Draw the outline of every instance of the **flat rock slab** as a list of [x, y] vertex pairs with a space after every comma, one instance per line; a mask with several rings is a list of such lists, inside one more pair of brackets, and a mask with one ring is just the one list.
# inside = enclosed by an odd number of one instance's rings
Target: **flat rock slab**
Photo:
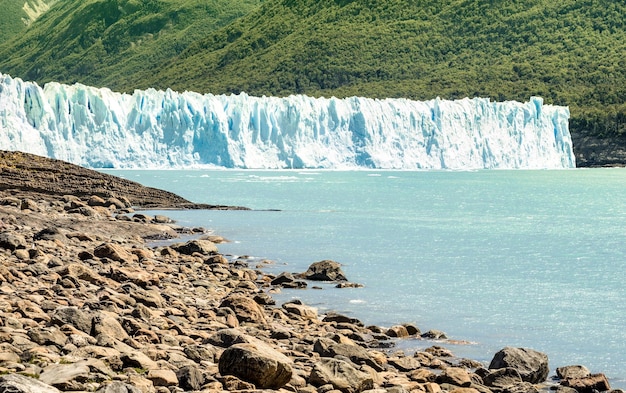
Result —
[[59, 390], [35, 379], [17, 374], [8, 374], [0, 377], [0, 393], [59, 393]]

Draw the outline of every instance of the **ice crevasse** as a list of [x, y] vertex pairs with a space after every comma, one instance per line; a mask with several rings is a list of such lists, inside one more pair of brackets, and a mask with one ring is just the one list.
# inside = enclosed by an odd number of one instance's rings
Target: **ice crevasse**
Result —
[[569, 111], [567, 107], [544, 105], [541, 98], [532, 96], [528, 102], [493, 102], [486, 98], [416, 101], [404, 99], [334, 98], [315, 98], [299, 95], [282, 98], [240, 95], [219, 95], [137, 89], [133, 94], [117, 93], [105, 88], [49, 83], [43, 87], [0, 73], [0, 149], [23, 151], [96, 168], [172, 168], [195, 167], [262, 168], [322, 168], [343, 169], [366, 168], [401, 169], [503, 169], [568, 168], [576, 166], [568, 127]]

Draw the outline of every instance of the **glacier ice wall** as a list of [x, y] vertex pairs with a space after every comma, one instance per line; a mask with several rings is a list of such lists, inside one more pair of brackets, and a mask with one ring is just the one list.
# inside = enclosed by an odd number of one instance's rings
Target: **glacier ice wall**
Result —
[[438, 99], [422, 102], [403, 99], [331, 98], [313, 98], [305, 96], [275, 97], [251, 97], [245, 94], [230, 96], [154, 90], [136, 91], [131, 95], [80, 85], [47, 84], [42, 88], [36, 84], [0, 74], [0, 149], [23, 151], [59, 159], [90, 167], [137, 168], [203, 167], [210, 166], [241, 168], [377, 168], [400, 169], [567, 168], [576, 166], [568, 126], [569, 110], [565, 107], [544, 105], [541, 98], [533, 97], [527, 103], [509, 102], [498, 103], [482, 98], [449, 101]]

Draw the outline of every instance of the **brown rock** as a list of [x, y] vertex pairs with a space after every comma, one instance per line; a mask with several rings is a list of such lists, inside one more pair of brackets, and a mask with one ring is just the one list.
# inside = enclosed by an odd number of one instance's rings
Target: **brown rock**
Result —
[[40, 375], [39, 380], [47, 384], [62, 390], [81, 390], [79, 383], [81, 383], [87, 379], [90, 371], [89, 367], [84, 364], [54, 364], [45, 368], [43, 373]]
[[412, 371], [408, 374], [409, 378], [419, 383], [434, 382], [436, 379], [436, 375], [431, 371], [421, 368], [423, 369], [419, 369]]
[[548, 358], [545, 354], [531, 349], [507, 347], [495, 354], [489, 366], [489, 369], [497, 369], [509, 367], [516, 369], [519, 373], [523, 381], [529, 382], [534, 384], [541, 383], [545, 381], [549, 373]]
[[424, 384], [425, 391], [428, 393], [440, 393], [443, 391], [442, 390], [439, 384], [432, 382], [428, 382]]
[[224, 351], [219, 360], [219, 370], [222, 375], [233, 375], [245, 381], [252, 383], [259, 388], [264, 388], [277, 389], [283, 386], [289, 382], [292, 376], [292, 371], [291, 360], [276, 350], [259, 340], [256, 340], [252, 343], [235, 344]]
[[506, 388], [513, 385], [519, 384], [522, 382], [522, 378], [517, 370], [513, 368], [500, 368], [502, 369], [489, 370], [488, 374], [483, 377], [483, 383], [487, 386], [498, 388]]
[[324, 358], [314, 364], [308, 381], [313, 385], [318, 387], [329, 384], [344, 393], [358, 393], [373, 388], [373, 380], [371, 376], [358, 370], [347, 362], [338, 359], [330, 358]]
[[319, 281], [347, 281], [347, 279], [341, 268], [341, 265], [337, 262], [330, 260], [324, 260], [311, 264], [306, 272], [302, 274], [305, 279]]
[[395, 325], [397, 326], [393, 326], [388, 329], [387, 328], [386, 334], [390, 337], [396, 337], [398, 338], [409, 337], [409, 334], [406, 327], [402, 325]]
[[591, 374], [588, 368], [584, 366], [580, 365], [573, 365], [571, 366], [559, 367], [556, 369], [557, 377], [561, 379], [578, 378], [584, 378], [590, 376]]
[[440, 384], [446, 383], [457, 386], [462, 387], [469, 387], [472, 383], [469, 373], [464, 369], [456, 367], [451, 367], [444, 370], [437, 378], [437, 382]]
[[132, 254], [124, 249], [123, 247], [115, 244], [109, 243], [104, 243], [97, 247], [94, 251], [94, 255], [100, 258], [107, 258], [116, 261], [124, 263], [138, 262], [137, 256]]
[[60, 393], [59, 390], [47, 384], [36, 379], [17, 374], [8, 374], [0, 377], [0, 392], [23, 393]]
[[303, 319], [308, 320], [317, 320], [318, 318], [317, 309], [309, 306], [304, 305], [291, 302], [289, 302], [282, 305], [282, 308], [291, 313], [299, 316]]
[[262, 307], [252, 299], [243, 295], [233, 295], [224, 299], [219, 307], [226, 307], [232, 309], [235, 313], [239, 322], [266, 323], [265, 313]]
[[217, 246], [213, 242], [206, 240], [200, 240], [198, 239], [189, 241], [183, 244], [175, 244], [170, 247], [182, 254], [191, 255], [197, 253], [204, 255], [217, 254], [218, 252]]
[[161, 369], [155, 370], [153, 369], [148, 371], [146, 378], [153, 382], [154, 386], [173, 386], [178, 385], [179, 382], [175, 372], [171, 370], [165, 369]]
[[132, 282], [141, 287], [145, 288], [151, 285], [157, 285], [160, 281], [159, 275], [153, 272], [147, 271], [144, 269], [128, 267], [111, 268], [111, 279], [121, 283], [128, 282]]
[[419, 369], [421, 366], [420, 362], [416, 358], [412, 357], [402, 357], [398, 358], [393, 358], [389, 359], [389, 363], [394, 367], [400, 371], [404, 372], [408, 372], [410, 371]]
[[564, 386], [569, 387], [576, 389], [580, 393], [591, 393], [595, 391], [599, 391], [602, 392], [606, 391], [611, 390], [608, 380], [604, 374], [599, 373], [597, 374], [592, 374], [586, 377], [574, 378], [570, 378], [563, 381], [560, 383]]

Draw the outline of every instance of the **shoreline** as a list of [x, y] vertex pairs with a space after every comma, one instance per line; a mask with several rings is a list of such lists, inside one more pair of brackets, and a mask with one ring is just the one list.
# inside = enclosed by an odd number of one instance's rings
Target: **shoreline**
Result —
[[[534, 391], [552, 388], [567, 393], [569, 388], [547, 379], [547, 356], [527, 349], [521, 355], [531, 366], [531, 374], [518, 364], [486, 364], [456, 357], [437, 340], [422, 351], [407, 354], [387, 344], [396, 340], [427, 335], [435, 339], [437, 331], [422, 332], [414, 325], [400, 323], [389, 328], [363, 325], [358, 319], [334, 313], [320, 314], [314, 308], [296, 301], [276, 305], [269, 293], [277, 288], [297, 284], [312, 275], [285, 277], [263, 273], [262, 266], [251, 266], [246, 258], [229, 259], [219, 252], [219, 237], [209, 237], [203, 228], [180, 228], [166, 217], [134, 213], [127, 197], [120, 195], [106, 200], [97, 195], [63, 196], [8, 191], [0, 190], [0, 347], [0, 386], [30, 386], [32, 391], [167, 392], [197, 391], [204, 392], [274, 390], [284, 392], [322, 393], [335, 392], [417, 392], [496, 393]], [[576, 369], [568, 369], [560, 383], [601, 383]], [[151, 247], [145, 239], [174, 239], [182, 234], [194, 234], [194, 239], [171, 245]], [[321, 279], [345, 283], [344, 278], [327, 274], [338, 269], [325, 269]], [[583, 393], [588, 385], [576, 389]]]

